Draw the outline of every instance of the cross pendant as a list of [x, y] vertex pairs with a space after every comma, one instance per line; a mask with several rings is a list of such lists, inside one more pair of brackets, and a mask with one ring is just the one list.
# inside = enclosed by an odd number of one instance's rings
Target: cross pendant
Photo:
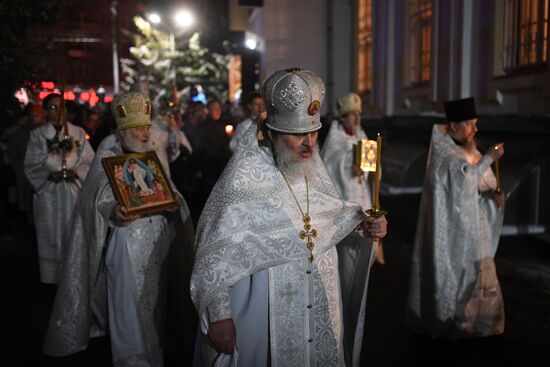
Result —
[[300, 231], [300, 238], [306, 241], [306, 246], [309, 251], [310, 255], [307, 257], [311, 264], [313, 260], [313, 249], [315, 245], [313, 241], [317, 236], [317, 230], [312, 228], [310, 223], [311, 219], [307, 212], [303, 217], [304, 226], [304, 230]]

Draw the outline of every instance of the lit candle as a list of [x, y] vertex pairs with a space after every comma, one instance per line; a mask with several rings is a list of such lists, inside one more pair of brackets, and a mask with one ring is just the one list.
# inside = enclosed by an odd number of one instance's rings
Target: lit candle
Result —
[[231, 125], [226, 125], [225, 128], [225, 132], [227, 135], [227, 136], [231, 137], [233, 135], [234, 131], [234, 127]]
[[380, 181], [381, 169], [380, 162], [381, 158], [382, 138], [380, 134], [381, 133], [378, 133], [377, 140], [377, 148], [376, 165], [374, 189], [373, 205], [373, 209], [375, 209], [379, 208], [379, 201]]
[[499, 160], [496, 160], [495, 162], [495, 166], [496, 184], [496, 192], [500, 192], [501, 190], [500, 179], [500, 175]]

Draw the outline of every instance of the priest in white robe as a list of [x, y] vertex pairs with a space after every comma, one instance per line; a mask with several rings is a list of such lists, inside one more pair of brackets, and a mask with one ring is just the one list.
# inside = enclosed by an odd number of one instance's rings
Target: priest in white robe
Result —
[[371, 191], [368, 181], [368, 172], [363, 172], [358, 166], [353, 164], [353, 145], [362, 139], [368, 139], [361, 126], [361, 97], [355, 93], [348, 93], [337, 99], [337, 107], [340, 119], [332, 124], [326, 140], [321, 152], [321, 156], [326, 167], [329, 175], [338, 191], [344, 200], [355, 202], [362, 206], [366, 210], [372, 208]]
[[[146, 216], [128, 215], [125, 209], [117, 203], [101, 163], [102, 158], [150, 150], [150, 100], [139, 93], [130, 92], [117, 96], [113, 102], [112, 109], [117, 121], [117, 142], [98, 151], [76, 206], [71, 228], [63, 271], [44, 344], [44, 353], [55, 356], [63, 356], [87, 349], [89, 337], [110, 334], [113, 366], [164, 366], [165, 355], [183, 365], [190, 363], [196, 327], [194, 312], [189, 296], [189, 281], [193, 255], [193, 230], [186, 202], [179, 195], [180, 209]], [[168, 355], [168, 343], [177, 348], [175, 352]]]
[[445, 102], [447, 124], [433, 126], [431, 142], [412, 257], [410, 285], [406, 318], [414, 331], [434, 337], [454, 338], [484, 336], [502, 334], [504, 330], [504, 316], [503, 301], [494, 261], [502, 226], [504, 210], [504, 193], [496, 191], [496, 179], [490, 167], [491, 163], [500, 158], [504, 152], [503, 144], [495, 144], [483, 155], [477, 150], [474, 138], [477, 131], [477, 120], [474, 98]]
[[369, 236], [384, 237], [386, 233], [385, 217], [366, 219], [360, 205], [342, 200], [327, 174], [316, 147], [317, 131], [321, 126], [319, 112], [325, 91], [323, 81], [310, 71], [291, 69], [276, 72], [266, 79], [262, 87], [268, 110], [267, 121], [259, 127], [251, 126], [239, 142], [236, 150], [210, 196], [199, 221], [196, 258], [191, 281], [191, 295], [199, 313], [201, 328], [201, 346], [196, 365], [213, 366], [358, 366], [360, 362], [368, 278], [372, 258], [372, 242]]
[[[35, 223], [41, 282], [49, 284], [57, 284], [63, 261], [63, 241], [67, 229], [66, 225], [70, 220], [75, 203], [81, 187], [94, 157], [94, 151], [86, 139], [86, 134], [83, 129], [68, 122], [64, 123], [65, 111], [62, 111], [61, 94], [50, 94], [43, 101], [48, 121], [32, 131], [30, 137], [24, 161], [24, 171], [34, 191], [33, 204], [34, 223]], [[64, 140], [65, 135], [70, 138]]]
[[[326, 167], [328, 174], [342, 198], [347, 201], [358, 203], [365, 210], [372, 209], [371, 190], [368, 172], [363, 172], [358, 165], [354, 164], [353, 151], [353, 146], [360, 140], [368, 138], [361, 126], [361, 97], [355, 93], [350, 92], [337, 99], [337, 107], [340, 119], [333, 122], [321, 152], [321, 156]], [[380, 241], [374, 243], [375, 258], [381, 265], [385, 263], [382, 245]]]

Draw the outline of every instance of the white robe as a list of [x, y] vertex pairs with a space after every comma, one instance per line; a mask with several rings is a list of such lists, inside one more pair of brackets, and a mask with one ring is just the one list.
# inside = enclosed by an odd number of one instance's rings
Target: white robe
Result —
[[236, 148], [239, 141], [244, 135], [245, 133], [248, 129], [253, 123], [252, 119], [251, 118], [247, 118], [239, 123], [236, 127], [233, 135], [230, 140], [229, 145], [230, 150], [233, 152]]
[[116, 201], [101, 163], [102, 158], [124, 154], [119, 143], [109, 145], [98, 151], [76, 206], [67, 247], [67, 253], [44, 344], [44, 352], [49, 355], [62, 356], [78, 352], [88, 347], [88, 338], [103, 335], [109, 330], [113, 331], [112, 340], [113, 363], [117, 366], [124, 366], [136, 363], [158, 367], [164, 364], [163, 336], [166, 337], [168, 328], [173, 328], [176, 335], [178, 347], [190, 355], [195, 326], [193, 322], [195, 318], [189, 296], [189, 278], [193, 255], [193, 231], [188, 208], [182, 197], [179, 212], [161, 213], [141, 218], [124, 227], [117, 227], [111, 222], [110, 217]]
[[[372, 256], [372, 244], [363, 238], [355, 239], [353, 230], [362, 219], [361, 209], [358, 205], [341, 200], [324, 169], [309, 181], [311, 224], [318, 232], [313, 253], [314, 261], [310, 264], [304, 241], [298, 236], [304, 225], [296, 203], [274, 163], [270, 147], [256, 141], [256, 126], [251, 126], [238, 144], [235, 152], [209, 198], [198, 225], [197, 250], [191, 285], [192, 297], [201, 319], [203, 365], [212, 366], [216, 360], [222, 365], [228, 366], [232, 358], [215, 352], [207, 342], [207, 334], [210, 322], [230, 318], [234, 319], [237, 330], [238, 367], [263, 365], [280, 366], [312, 366], [316, 365], [355, 366], [359, 364], [365, 314], [366, 288]], [[305, 183], [296, 181], [292, 186], [302, 207], [306, 207]], [[354, 238], [346, 247], [343, 239]]]
[[468, 153], [461, 147], [455, 144], [451, 137], [434, 125], [412, 257], [410, 284], [407, 311], [407, 318], [414, 331], [436, 337], [458, 338], [468, 336], [484, 336], [504, 333], [504, 317], [503, 302], [494, 262], [502, 225], [504, 208], [497, 208], [495, 201], [488, 197], [497, 185], [490, 167], [492, 159], [477, 152]]
[[75, 142], [75, 146], [70, 153], [66, 155], [66, 168], [72, 170], [79, 176], [75, 181], [62, 181], [58, 183], [48, 180], [50, 173], [62, 171], [62, 157], [58, 154], [48, 152], [46, 140], [54, 137], [56, 133], [54, 126], [48, 122], [35, 129], [31, 133], [24, 164], [25, 173], [34, 190], [33, 209], [37, 240], [41, 281], [45, 283], [57, 284], [60, 269], [63, 262], [63, 239], [82, 183], [85, 179], [94, 156], [93, 150], [85, 137], [85, 130], [68, 122], [68, 132]]
[[355, 135], [351, 136], [346, 133], [342, 124], [335, 120], [331, 126], [328, 135], [321, 152], [321, 156], [326, 166], [329, 175], [343, 199], [349, 201], [358, 203], [366, 210], [372, 208], [371, 191], [368, 181], [368, 172], [365, 172], [364, 176], [360, 178], [352, 176], [353, 154], [353, 145], [362, 139], [368, 139], [361, 127], [357, 127]]

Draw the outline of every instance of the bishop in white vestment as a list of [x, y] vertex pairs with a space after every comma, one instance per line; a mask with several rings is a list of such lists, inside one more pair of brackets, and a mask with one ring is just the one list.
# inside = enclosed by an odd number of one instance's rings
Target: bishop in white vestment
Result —
[[324, 86], [320, 78], [308, 71], [294, 69], [275, 72], [263, 83], [263, 94], [268, 106], [268, 118], [264, 127], [251, 126], [239, 142], [232, 157], [210, 196], [198, 224], [197, 249], [191, 284], [192, 298], [199, 313], [201, 328], [201, 347], [196, 363], [205, 366], [359, 366], [364, 325], [367, 284], [372, 257], [372, 241], [353, 231], [359, 226], [367, 236], [385, 237], [386, 221], [384, 217], [365, 219], [360, 205], [342, 200], [327, 174], [316, 148], [317, 131], [320, 127], [319, 111], [324, 95]]
[[193, 257], [193, 230], [188, 208], [180, 195], [180, 210], [146, 216], [128, 215], [116, 200], [101, 163], [102, 158], [150, 150], [150, 101], [140, 94], [131, 92], [118, 95], [113, 102], [113, 112], [117, 120], [117, 142], [106, 144], [97, 154], [76, 206], [71, 228], [63, 270], [44, 344], [44, 353], [55, 356], [64, 356], [87, 349], [89, 338], [110, 334], [113, 366], [164, 367], [168, 339], [178, 350], [172, 356], [181, 352], [180, 364], [190, 363], [196, 326], [194, 313], [189, 294], [189, 280]]

